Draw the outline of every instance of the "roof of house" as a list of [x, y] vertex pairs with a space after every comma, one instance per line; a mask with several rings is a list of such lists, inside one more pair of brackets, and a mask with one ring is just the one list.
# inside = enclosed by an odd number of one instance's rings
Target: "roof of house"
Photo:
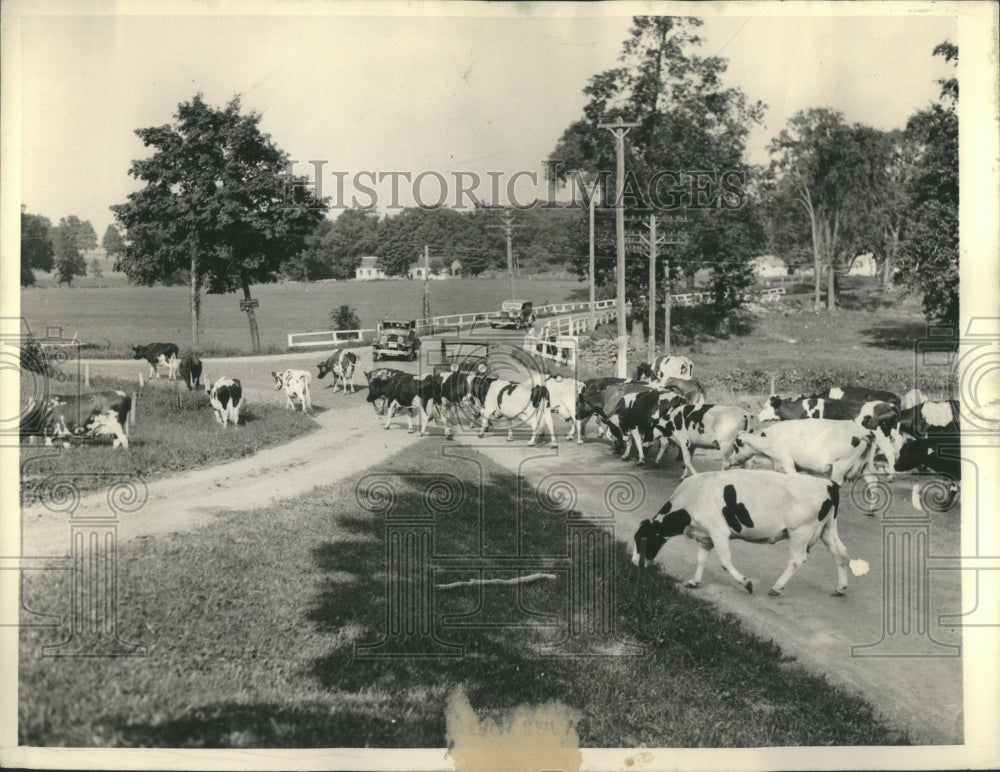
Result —
[[779, 267], [783, 268], [785, 265], [784, 261], [779, 257], [772, 255], [763, 255], [754, 258], [753, 262], [760, 266]]

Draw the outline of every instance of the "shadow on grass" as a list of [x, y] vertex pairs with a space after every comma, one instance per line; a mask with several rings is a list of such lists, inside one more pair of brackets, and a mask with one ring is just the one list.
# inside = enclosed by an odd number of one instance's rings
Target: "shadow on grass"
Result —
[[935, 350], [957, 350], [957, 341], [946, 338], [929, 338], [929, 325], [924, 322], [886, 322], [875, 326], [861, 330], [860, 334], [866, 337], [866, 345], [877, 348], [913, 351], [917, 342], [922, 341], [933, 340]]

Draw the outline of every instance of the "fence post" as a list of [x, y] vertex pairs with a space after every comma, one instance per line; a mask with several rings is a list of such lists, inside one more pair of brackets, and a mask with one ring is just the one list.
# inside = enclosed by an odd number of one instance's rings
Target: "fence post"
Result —
[[144, 382], [142, 373], [140, 372], [138, 375], [138, 381], [139, 387], [141, 390], [144, 386]]
[[136, 423], [136, 416], [138, 405], [138, 392], [133, 391], [132, 396], [132, 409], [129, 415], [129, 422], [131, 427], [134, 427]]

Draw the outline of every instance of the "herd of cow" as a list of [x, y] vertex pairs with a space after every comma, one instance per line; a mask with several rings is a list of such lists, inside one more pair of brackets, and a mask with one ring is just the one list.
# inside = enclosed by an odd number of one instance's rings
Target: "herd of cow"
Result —
[[[838, 581], [834, 594], [843, 595], [847, 584], [847, 552], [837, 533], [840, 485], [864, 474], [875, 474], [880, 462], [886, 474], [925, 468], [950, 478], [953, 493], [960, 478], [960, 410], [956, 400], [930, 401], [914, 389], [902, 398], [889, 392], [850, 386], [834, 387], [818, 394], [785, 399], [772, 394], [757, 416], [738, 406], [706, 403], [704, 390], [693, 375], [693, 364], [686, 357], [666, 356], [640, 366], [634, 379], [598, 378], [582, 381], [560, 375], [535, 374], [525, 383], [494, 377], [482, 357], [467, 359], [421, 377], [385, 366], [365, 373], [368, 384], [367, 398], [389, 429], [397, 409], [407, 412], [408, 432], [414, 432], [413, 417], [418, 414], [420, 435], [426, 434], [430, 420], [439, 422], [447, 438], [453, 438], [460, 411], [477, 423], [480, 438], [498, 421], [507, 420], [507, 440], [512, 441], [514, 424], [528, 424], [533, 445], [544, 428], [555, 447], [552, 413], [572, 424], [566, 439], [582, 443], [587, 422], [594, 417], [622, 460], [629, 459], [634, 445], [640, 465], [646, 463], [645, 448], [658, 444], [657, 465], [670, 445], [678, 447], [684, 466], [681, 484], [653, 519], [645, 520], [635, 535], [634, 563], [642, 564], [654, 558], [667, 539], [685, 533], [699, 543], [698, 568], [687, 586], [699, 586], [710, 549], [717, 549], [723, 567], [750, 592], [753, 585], [731, 563], [729, 539], [768, 543], [789, 539], [790, 562], [770, 593], [779, 594], [817, 540], [823, 540], [838, 562]], [[127, 420], [132, 400], [122, 391], [104, 391], [74, 396], [52, 396], [29, 407], [21, 423], [22, 436], [58, 439], [112, 434], [114, 447], [128, 447]], [[135, 347], [135, 358], [149, 361], [151, 378], [165, 365], [171, 379], [178, 371], [189, 389], [201, 386], [202, 363], [193, 353], [178, 361], [179, 350], [172, 343]], [[222, 377], [204, 387], [218, 424], [238, 426], [244, 394], [237, 378]], [[311, 411], [310, 371], [290, 369], [272, 373], [275, 389], [284, 393], [287, 407]], [[344, 349], [318, 364], [318, 377], [333, 375], [334, 389], [354, 394], [355, 354]], [[697, 449], [719, 450], [723, 471], [698, 473], [691, 460]], [[758, 457], [769, 462], [776, 472], [751, 468]]]

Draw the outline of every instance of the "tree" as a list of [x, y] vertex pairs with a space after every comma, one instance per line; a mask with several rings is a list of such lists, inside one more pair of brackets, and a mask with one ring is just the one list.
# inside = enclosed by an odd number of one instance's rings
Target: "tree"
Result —
[[50, 221], [46, 217], [26, 213], [22, 206], [21, 217], [21, 285], [27, 287], [35, 284], [34, 270], [52, 271], [54, 266], [54, 247], [52, 242]]
[[[692, 281], [700, 266], [709, 264], [721, 285], [736, 274], [727, 263], [704, 251], [702, 246], [736, 223], [731, 217], [715, 218], [720, 212], [739, 208], [747, 203], [742, 188], [746, 179], [730, 178], [730, 195], [720, 195], [720, 177], [702, 176], [694, 170], [740, 170], [745, 168], [745, 141], [752, 124], [761, 122], [765, 105], [750, 102], [740, 89], [724, 87], [722, 78], [727, 68], [726, 59], [697, 55], [699, 18], [636, 16], [619, 58], [623, 66], [593, 76], [583, 93], [589, 98], [583, 118], [568, 126], [549, 157], [563, 165], [549, 168], [557, 180], [572, 179], [579, 170], [605, 191], [596, 224], [596, 284], [606, 286], [615, 282], [615, 239], [613, 218], [606, 215], [614, 203], [608, 192], [614, 189], [615, 148], [613, 136], [598, 125], [621, 117], [624, 121], [640, 123], [626, 137], [626, 175], [623, 202], [627, 217], [645, 217], [654, 210], [687, 217], [688, 247], [669, 249], [672, 276]], [[626, 298], [642, 306], [649, 289], [645, 246], [630, 246], [626, 255]], [[581, 211], [572, 250], [574, 267], [583, 278], [589, 273], [587, 236], [589, 211]], [[752, 230], [761, 237], [760, 243], [746, 245], [751, 256], [763, 247], [764, 229]], [[741, 297], [734, 284], [733, 297]]]
[[[222, 294], [242, 288], [245, 299], [250, 299], [250, 284], [275, 281], [282, 264], [300, 251], [327, 209], [327, 202], [316, 199], [303, 178], [288, 175], [289, 159], [259, 127], [260, 114], [242, 115], [238, 97], [222, 108], [212, 108], [198, 94], [189, 102], [179, 103], [174, 124], [135, 130], [145, 146], [155, 149], [150, 157], [133, 161], [129, 174], [147, 183], [143, 189], [129, 195], [126, 203], [111, 207], [118, 222], [127, 232], [126, 246], [116, 262], [116, 270], [122, 270], [133, 280], [148, 285], [185, 270], [191, 287], [192, 342], [197, 347], [201, 290]], [[248, 312], [254, 348], [259, 347], [252, 308]]]
[[348, 305], [344, 304], [333, 310], [330, 314], [331, 321], [333, 322], [335, 330], [357, 330], [361, 328], [361, 323], [359, 318], [355, 309]]
[[118, 230], [113, 224], [109, 224], [102, 239], [102, 246], [109, 257], [116, 257], [124, 252], [125, 244]]
[[53, 229], [53, 244], [55, 255], [55, 263], [59, 284], [66, 282], [71, 288], [73, 277], [86, 275], [86, 262], [79, 249], [79, 239], [86, 236], [81, 236], [81, 223], [74, 215], [67, 218], [62, 218], [58, 226]]
[[864, 227], [866, 214], [875, 204], [880, 193], [887, 164], [883, 134], [864, 125], [849, 126], [844, 123], [842, 114], [827, 108], [812, 108], [795, 114], [771, 145], [772, 169], [776, 174], [780, 200], [795, 203], [808, 224], [815, 272], [814, 305], [819, 307], [823, 277], [828, 279], [827, 307], [831, 312], [836, 308], [835, 272], [846, 269], [854, 255], [872, 241], [871, 230]]
[[[923, 310], [928, 319], [953, 323], [958, 323], [959, 295], [958, 208], [959, 204], [957, 86], [956, 79], [942, 79], [941, 102], [912, 116], [906, 126], [906, 136], [917, 149], [914, 172], [908, 184], [909, 203], [905, 237], [899, 247], [898, 275], [907, 291], [922, 294]], [[956, 46], [946, 42], [934, 48], [934, 53], [957, 65], [958, 51]]]

